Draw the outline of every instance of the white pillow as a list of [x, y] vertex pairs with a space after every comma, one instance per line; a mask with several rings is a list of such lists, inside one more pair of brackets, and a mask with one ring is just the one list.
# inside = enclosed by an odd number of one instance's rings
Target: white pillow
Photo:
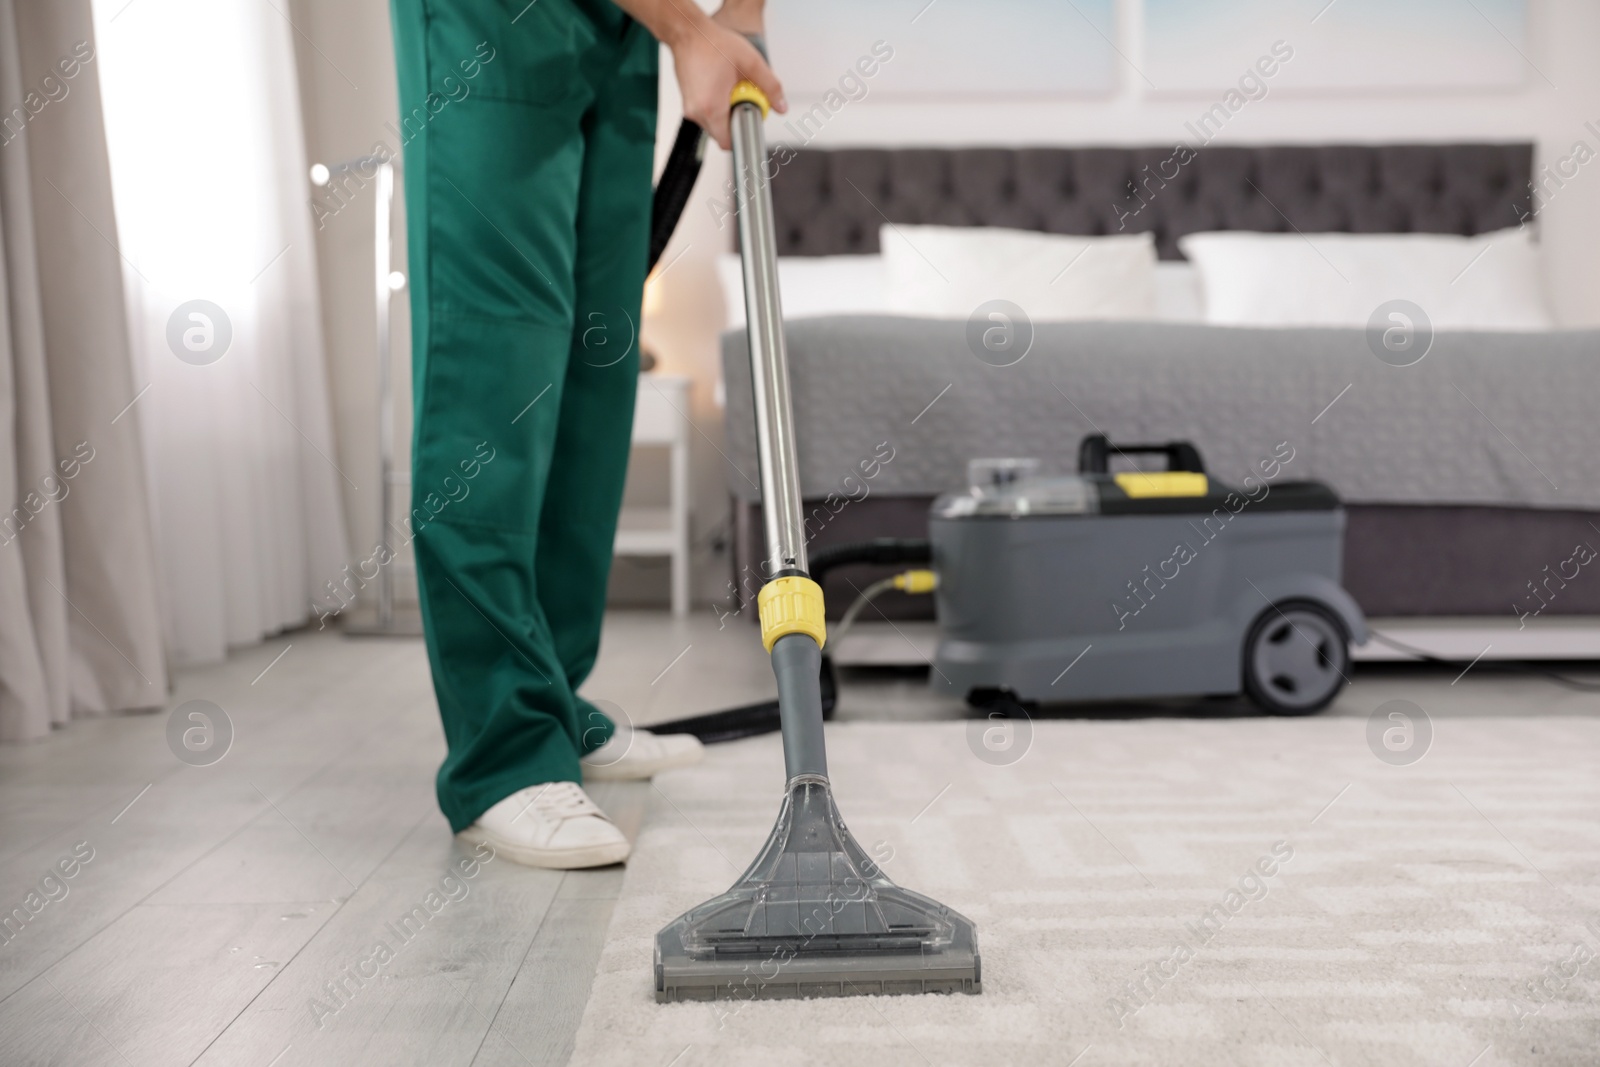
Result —
[[1198, 233], [1179, 238], [1179, 248], [1199, 269], [1208, 323], [1253, 326], [1365, 326], [1378, 306], [1402, 298], [1421, 306], [1435, 329], [1542, 330], [1553, 324], [1543, 301], [1537, 250], [1527, 230], [1509, 229], [1472, 237], [1426, 234], [1277, 234], [1234, 232]]
[[[785, 320], [812, 316], [881, 313], [885, 310], [884, 262], [880, 255], [835, 255], [814, 257], [792, 256], [779, 257], [778, 268], [781, 306]], [[746, 322], [741, 259], [737, 253], [725, 253], [717, 256], [717, 269], [724, 299], [726, 328], [742, 328]]]
[[889, 310], [894, 313], [939, 318], [968, 318], [982, 303], [1002, 298], [1020, 306], [1033, 321], [1102, 319], [1150, 319], [1156, 317], [1155, 244], [1150, 233], [1096, 237], [1062, 235], [995, 228], [887, 225], [880, 229], [880, 243], [884, 260]]

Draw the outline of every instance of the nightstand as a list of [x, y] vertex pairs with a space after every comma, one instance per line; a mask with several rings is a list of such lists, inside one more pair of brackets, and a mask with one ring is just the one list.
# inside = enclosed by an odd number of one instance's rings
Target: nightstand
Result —
[[666, 507], [625, 507], [620, 514], [614, 548], [614, 555], [671, 557], [671, 603], [674, 616], [686, 616], [689, 605], [689, 518], [690, 498], [689, 475], [689, 379], [680, 375], [640, 374], [632, 434], [633, 447], [663, 447], [670, 451], [669, 501]]

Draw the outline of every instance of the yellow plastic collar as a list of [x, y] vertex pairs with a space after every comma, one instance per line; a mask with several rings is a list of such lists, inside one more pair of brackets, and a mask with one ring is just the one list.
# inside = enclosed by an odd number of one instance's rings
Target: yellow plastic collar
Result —
[[754, 103], [760, 107], [764, 118], [770, 113], [770, 104], [768, 98], [760, 88], [752, 82], [747, 80], [742, 80], [736, 84], [731, 93], [730, 100], [730, 108], [735, 105], [744, 102]]
[[802, 633], [812, 636], [820, 648], [826, 641], [824, 596], [821, 587], [808, 577], [793, 575], [773, 579], [763, 586], [758, 595], [758, 610], [764, 647], [769, 653], [778, 639], [789, 634]]
[[1119, 473], [1114, 476], [1115, 483], [1131, 498], [1205, 496], [1208, 486], [1206, 474], [1177, 471], [1163, 471], [1146, 473], [1130, 472]]

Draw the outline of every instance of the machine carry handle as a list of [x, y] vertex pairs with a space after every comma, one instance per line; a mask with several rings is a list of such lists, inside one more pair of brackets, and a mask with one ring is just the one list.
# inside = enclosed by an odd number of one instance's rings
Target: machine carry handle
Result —
[[1165, 457], [1168, 471], [1205, 473], [1205, 468], [1197, 448], [1190, 442], [1181, 440], [1162, 443], [1140, 443], [1112, 444], [1104, 434], [1092, 434], [1084, 437], [1080, 444], [1078, 458], [1078, 470], [1080, 474], [1109, 474], [1109, 458], [1112, 453], [1125, 456], [1146, 455], [1161, 455]]

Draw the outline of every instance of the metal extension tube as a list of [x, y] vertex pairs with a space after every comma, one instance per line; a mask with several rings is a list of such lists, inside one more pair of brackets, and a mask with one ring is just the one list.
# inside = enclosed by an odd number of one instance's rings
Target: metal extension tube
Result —
[[[767, 578], [796, 574], [805, 576], [808, 569], [792, 406], [777, 273], [777, 255], [761, 107], [745, 101], [732, 107], [731, 126], [738, 228], [744, 283], [766, 541], [769, 553]], [[772, 649], [774, 670], [779, 683], [779, 702], [788, 778], [807, 773], [827, 777], [819, 685], [820, 646], [802, 634], [780, 637]]]
[[819, 676], [825, 630], [821, 589], [809, 578], [777, 273], [777, 262], [762, 124], [765, 102], [758, 89], [745, 83], [735, 90], [731, 114], [737, 202], [766, 534], [770, 553], [768, 581], [759, 597], [763, 641], [770, 652], [776, 681], [787, 778], [783, 803], [765, 847], [731, 888], [670, 922], [656, 937], [654, 975], [657, 1001], [772, 998], [937, 992], [980, 992], [981, 966], [972, 922], [926, 896], [896, 886], [851, 835], [835, 805], [827, 773]]
[[769, 578], [787, 572], [807, 570], [807, 564], [791, 398], [776, 268], [777, 257], [760, 107], [743, 102], [732, 109], [732, 136], [740, 246], [743, 272], [766, 539], [769, 553]]

